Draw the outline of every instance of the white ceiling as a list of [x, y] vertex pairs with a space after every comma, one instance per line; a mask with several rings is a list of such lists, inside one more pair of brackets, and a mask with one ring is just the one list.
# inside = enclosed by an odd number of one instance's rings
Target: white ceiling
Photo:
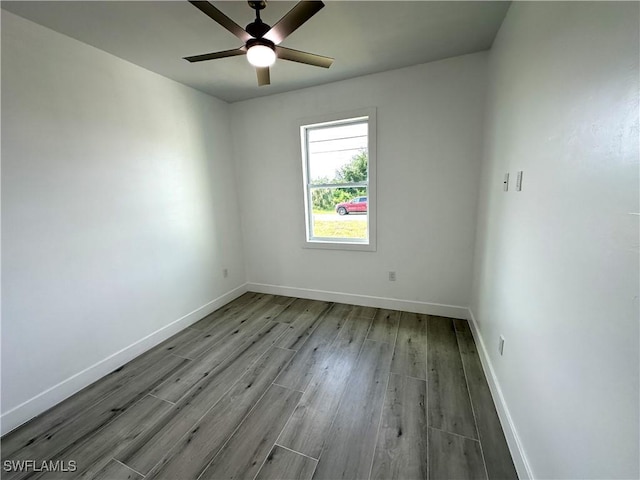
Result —
[[[332, 57], [336, 60], [329, 70], [280, 60], [271, 68], [271, 86], [258, 87], [255, 72], [243, 56], [191, 64], [181, 57], [240, 47], [242, 42], [186, 1], [2, 1], [2, 8], [160, 74], [229, 102], [287, 91], [489, 49], [509, 6], [507, 1], [409, 1], [325, 1], [326, 6], [283, 42], [283, 46]], [[254, 11], [243, 1], [212, 1], [214, 5], [243, 27], [252, 21]], [[272, 0], [262, 12], [262, 19], [271, 26], [296, 3]]]

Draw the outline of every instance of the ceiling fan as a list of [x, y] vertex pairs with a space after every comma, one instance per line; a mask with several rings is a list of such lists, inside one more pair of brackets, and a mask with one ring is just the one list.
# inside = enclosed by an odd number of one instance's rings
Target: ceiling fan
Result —
[[272, 27], [263, 22], [260, 17], [260, 11], [266, 7], [266, 1], [248, 1], [249, 6], [255, 10], [256, 19], [244, 29], [207, 1], [188, 1], [245, 43], [242, 47], [235, 49], [185, 57], [189, 62], [198, 62], [247, 54], [248, 60], [256, 69], [259, 86], [270, 85], [270, 72], [269, 67], [275, 62], [276, 58], [325, 68], [329, 68], [333, 62], [332, 58], [283, 47], [279, 45], [282, 41], [324, 7], [324, 3], [320, 1], [300, 1]]

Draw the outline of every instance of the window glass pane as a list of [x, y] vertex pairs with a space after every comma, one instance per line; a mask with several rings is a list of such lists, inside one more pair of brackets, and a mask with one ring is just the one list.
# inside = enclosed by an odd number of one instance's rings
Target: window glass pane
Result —
[[368, 177], [368, 125], [366, 121], [361, 123], [323, 127], [319, 127], [308, 129], [308, 160], [309, 184], [317, 184], [357, 182], [366, 182]]
[[349, 188], [321, 188], [313, 187], [310, 189], [312, 208], [310, 222], [311, 236], [315, 238], [338, 239], [350, 241], [366, 241], [368, 237], [368, 203], [364, 201], [358, 202], [358, 196], [367, 194], [367, 187]]

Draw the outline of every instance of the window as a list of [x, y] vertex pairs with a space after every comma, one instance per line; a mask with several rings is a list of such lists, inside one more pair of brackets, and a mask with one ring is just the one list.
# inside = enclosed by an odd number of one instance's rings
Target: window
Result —
[[363, 250], [375, 250], [375, 131], [375, 108], [349, 114], [319, 119], [301, 124], [300, 131], [302, 148], [305, 216], [305, 243], [306, 247]]

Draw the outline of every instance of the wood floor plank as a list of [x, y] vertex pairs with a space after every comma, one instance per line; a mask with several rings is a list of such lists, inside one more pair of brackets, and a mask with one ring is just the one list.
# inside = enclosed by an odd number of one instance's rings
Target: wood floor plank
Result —
[[307, 299], [296, 299], [286, 307], [282, 312], [278, 314], [275, 320], [281, 323], [288, 323], [290, 324], [300, 320], [302, 318], [302, 320], [310, 318], [315, 319], [319, 314], [330, 306], [330, 302], [319, 301]]
[[348, 319], [352, 309], [340, 307], [333, 305], [327, 313], [322, 318], [320, 323], [284, 370], [276, 380], [277, 384], [296, 390], [305, 391], [313, 376], [319, 372], [331, 349], [331, 345]]
[[244, 374], [252, 365], [260, 357], [274, 344], [277, 339], [286, 329], [286, 325], [272, 322], [270, 326], [271, 330], [255, 342], [249, 342], [229, 357], [213, 372], [202, 381], [192, 387], [168, 413], [165, 417], [119, 454], [115, 458], [137, 471], [146, 475], [165, 455], [195, 424], [198, 420], [220, 400], [223, 396]]
[[356, 305], [339, 303], [333, 303], [332, 307], [332, 311], [336, 314], [342, 314], [346, 317], [347, 316], [350, 318], [359, 318], [367, 320], [372, 320], [375, 316], [378, 309], [373, 307], [368, 307]]
[[294, 297], [279, 295], [273, 295], [275, 302], [280, 304], [283, 305], [288, 305], [290, 304], [298, 298]]
[[196, 479], [204, 470], [238, 426], [266, 391], [278, 374], [295, 353], [291, 351], [273, 347], [254, 364], [233, 388], [196, 424], [190, 430], [164, 457], [146, 477], [148, 479], [166, 479], [173, 480], [179, 478], [183, 480]]
[[[128, 385], [94, 405], [81, 414], [52, 428], [33, 442], [10, 455], [7, 459], [16, 460], [44, 460], [53, 458], [63, 450], [73, 444], [84, 441], [124, 413], [158, 384], [190, 361], [173, 355], [168, 355], [157, 362], [154, 369], [149, 370], [135, 382]], [[15, 472], [5, 472], [3, 479], [25, 478], [32, 472]]]
[[190, 327], [199, 330], [204, 330], [216, 323], [225, 318], [229, 313], [244, 307], [255, 300], [260, 297], [259, 293], [248, 292], [214, 311], [205, 317], [199, 320]]
[[317, 459], [321, 452], [329, 433], [332, 421], [336, 413], [339, 403], [368, 332], [372, 320], [359, 317], [348, 319], [331, 348], [331, 353], [323, 363], [318, 373], [313, 377], [291, 419], [288, 423], [279, 439], [278, 444]]
[[394, 373], [410, 376], [417, 378], [426, 380], [426, 360], [427, 338], [427, 320], [428, 316], [422, 314], [402, 312], [396, 342], [391, 370]]
[[371, 479], [382, 480], [415, 480], [427, 478], [427, 438], [428, 434], [426, 412], [426, 381], [395, 374], [391, 374], [385, 398], [385, 402], [373, 465]]
[[452, 479], [469, 480], [483, 480], [487, 479], [485, 471], [479, 441], [455, 435], [435, 429], [429, 427], [429, 480], [448, 480]]
[[185, 345], [197, 338], [198, 334], [197, 330], [190, 328], [186, 328], [178, 333], [172, 337], [154, 348], [159, 350], [160, 352], [169, 353], [173, 354]]
[[254, 478], [267, 456], [280, 432], [293, 411], [300, 398], [301, 393], [273, 384], [243, 422], [200, 477], [201, 480], [221, 478], [230, 479], [247, 479]]
[[122, 464], [112, 459], [104, 468], [93, 477], [93, 480], [141, 480], [145, 477], [141, 475]]
[[[333, 315], [340, 316], [346, 319], [348, 317], [367, 317], [361, 314], [361, 307], [353, 305], [340, 303], [334, 303], [331, 307], [331, 311]], [[372, 314], [369, 318], [373, 318]]]
[[154, 397], [147, 395], [103, 429], [98, 431], [92, 436], [72, 444], [57, 455], [54, 460], [61, 460], [68, 462], [72, 460], [76, 462], [77, 468], [76, 472], [62, 473], [45, 473], [35, 478], [41, 480], [92, 478], [120, 451], [130, 444], [138, 436], [157, 422], [172, 407], [169, 403]]
[[401, 314], [399, 311], [381, 309], [376, 311], [368, 338], [370, 340], [385, 342], [393, 344], [395, 341]]
[[264, 464], [259, 471], [255, 480], [311, 480], [317, 461], [277, 445], [275, 445], [269, 454]]
[[262, 294], [254, 292], [246, 292], [224, 306], [239, 307], [244, 307], [252, 302]]
[[214, 329], [218, 326], [227, 322], [244, 312], [246, 313], [253, 309], [253, 304], [257, 302], [267, 302], [273, 299], [273, 295], [269, 295], [261, 293], [246, 293], [232, 302], [227, 304], [193, 324], [191, 328], [202, 331]]
[[368, 478], [372, 464], [376, 443], [376, 438], [387, 386], [393, 350], [393, 344], [366, 340], [356, 365], [349, 379], [349, 387], [344, 394], [317, 466], [313, 478], [329, 480]]
[[[286, 319], [291, 321], [283, 322], [289, 324], [289, 329], [285, 335], [279, 340], [277, 346], [288, 349], [297, 350], [306, 342], [309, 337], [321, 322], [323, 316], [332, 305], [331, 303], [311, 300], [299, 300], [295, 301], [282, 313], [275, 318], [275, 321], [281, 322], [281, 318], [286, 314]], [[297, 315], [291, 311], [295, 305], [297, 308], [293, 309], [298, 311]], [[292, 316], [295, 316], [292, 321]]]
[[241, 317], [229, 321], [225, 321], [224, 325], [217, 326], [215, 333], [205, 330], [206, 331], [195, 330], [199, 333], [193, 339], [186, 343], [179, 349], [173, 352], [175, 355], [194, 360], [207, 353], [218, 344], [221, 340], [234, 332], [239, 332], [250, 319], [250, 317]]
[[484, 372], [482, 368], [474, 340], [468, 324], [465, 320], [454, 320], [454, 324], [473, 408], [481, 444], [483, 448], [484, 458], [489, 478], [502, 479], [514, 479], [518, 478], [503, 431]]
[[2, 459], [8, 458], [20, 449], [46, 437], [51, 431], [79, 415], [98, 402], [135, 382], [137, 378], [144, 374], [148, 369], [153, 369], [158, 362], [172, 351], [194, 336], [195, 332], [185, 329], [162, 343], [115, 370], [98, 381], [93, 383], [64, 401], [31, 420], [26, 424], [2, 437], [1, 443]]
[[441, 317], [430, 317], [428, 323], [428, 367], [429, 371], [428, 388], [428, 413], [429, 425], [438, 429], [476, 439], [478, 438], [462, 363], [452, 319]]
[[[251, 318], [276, 321], [276, 317], [292, 303], [295, 299], [288, 297], [282, 297], [275, 295], [261, 295], [259, 298], [246, 307], [242, 309], [231, 317], [226, 318], [224, 324], [230, 323], [232, 319], [237, 317], [244, 318]], [[220, 326], [216, 325], [207, 329], [208, 332], [215, 333]]]
[[265, 336], [272, 335], [274, 323], [262, 319], [258, 319], [246, 324], [244, 328], [240, 329], [220, 340], [218, 346], [199, 358], [192, 361], [188, 368], [182, 370], [166, 380], [163, 384], [158, 386], [152, 393], [159, 398], [175, 403], [198, 383], [203, 381], [224, 363], [232, 354], [242, 351], [243, 347], [259, 340]]
[[264, 324], [274, 317], [286, 307], [280, 303], [272, 296], [261, 296], [245, 307], [234, 310], [220, 319], [220, 321], [202, 330], [199, 336], [190, 341], [174, 352], [177, 355], [192, 359], [196, 359], [208, 353], [227, 338], [240, 333], [243, 334], [251, 325]]
[[377, 308], [357, 305], [343, 304], [336, 304], [339, 306], [350, 309], [352, 316], [356, 317], [360, 317], [368, 319], [373, 319], [377, 311]]

